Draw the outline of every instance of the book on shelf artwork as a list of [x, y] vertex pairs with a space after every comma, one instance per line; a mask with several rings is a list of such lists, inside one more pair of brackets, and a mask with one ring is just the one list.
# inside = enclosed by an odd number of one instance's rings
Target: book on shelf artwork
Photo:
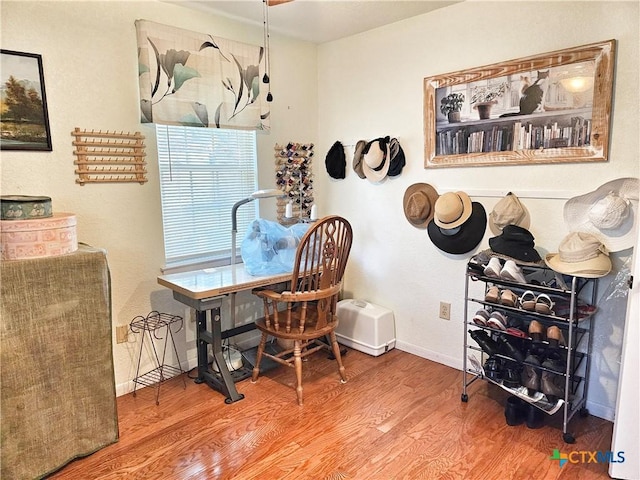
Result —
[[594, 75], [595, 67], [593, 60], [573, 64], [520, 73], [462, 84], [437, 88], [435, 97], [436, 105], [452, 94], [462, 95], [465, 99], [461, 108], [459, 121], [451, 121], [443, 115], [436, 118], [435, 155], [449, 155], [589, 146], [591, 140]]

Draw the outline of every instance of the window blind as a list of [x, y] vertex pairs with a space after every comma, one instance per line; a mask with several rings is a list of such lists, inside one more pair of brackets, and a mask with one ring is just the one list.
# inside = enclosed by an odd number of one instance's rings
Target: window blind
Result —
[[[257, 189], [257, 160], [255, 131], [156, 125], [164, 233], [165, 258], [168, 267], [188, 263], [194, 263], [229, 258], [231, 250], [231, 208], [237, 201], [247, 197]], [[239, 247], [250, 222], [256, 218], [258, 205], [254, 202], [238, 209], [237, 215], [238, 227], [237, 242]]]

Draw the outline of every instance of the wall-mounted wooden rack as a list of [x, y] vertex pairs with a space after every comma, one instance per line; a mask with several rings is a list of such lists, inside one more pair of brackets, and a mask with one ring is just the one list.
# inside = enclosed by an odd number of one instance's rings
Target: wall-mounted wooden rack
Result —
[[74, 171], [78, 176], [76, 183], [83, 185], [87, 183], [110, 183], [119, 182], [123, 183], [132, 182], [143, 184], [147, 182], [146, 171], [144, 136], [137, 132], [133, 133], [86, 130], [76, 128], [71, 133], [76, 139], [71, 143], [75, 146], [74, 154], [78, 158], [73, 162], [78, 168]]

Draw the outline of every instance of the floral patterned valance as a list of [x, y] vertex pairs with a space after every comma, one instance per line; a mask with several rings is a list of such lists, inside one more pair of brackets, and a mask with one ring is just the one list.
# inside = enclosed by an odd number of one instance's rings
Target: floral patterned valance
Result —
[[138, 47], [141, 122], [202, 127], [265, 130], [269, 130], [269, 105], [266, 99], [268, 88], [260, 88], [264, 72], [263, 47], [246, 44], [143, 20], [136, 20]]

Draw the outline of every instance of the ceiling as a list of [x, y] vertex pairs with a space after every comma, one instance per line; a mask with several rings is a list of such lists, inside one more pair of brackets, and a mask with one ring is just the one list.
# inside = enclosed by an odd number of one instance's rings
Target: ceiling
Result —
[[[290, 2], [269, 7], [268, 11], [270, 31], [275, 33], [318, 44], [335, 40], [356, 34], [457, 3], [462, 0], [450, 1], [420, 0], [416, 1], [406, 0], [385, 1], [371, 0], [353, 0], [349, 1], [327, 0], [295, 0]], [[168, 0], [182, 6], [218, 15], [224, 16], [240, 21], [263, 25], [263, 0], [240, 0], [228, 1], [206, 0]]]

